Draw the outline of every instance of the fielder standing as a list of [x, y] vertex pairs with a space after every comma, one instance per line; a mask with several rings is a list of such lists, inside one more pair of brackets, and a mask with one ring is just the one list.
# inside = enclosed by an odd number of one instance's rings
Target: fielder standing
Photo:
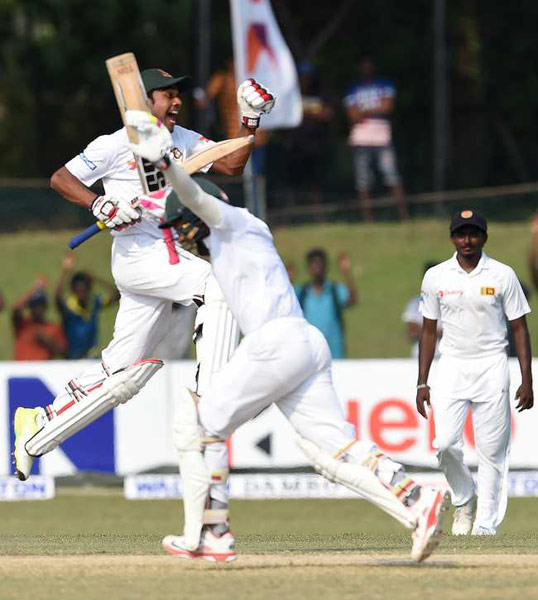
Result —
[[[419, 372], [416, 401], [418, 412], [427, 419], [426, 405], [430, 406], [430, 390], [428, 376], [435, 352], [437, 323], [441, 321], [444, 333], [439, 346], [440, 358], [432, 386], [431, 401], [434, 409], [436, 436], [434, 443], [440, 465], [452, 490], [452, 499], [455, 509], [452, 534], [494, 535], [504, 516], [507, 504], [507, 479], [509, 463], [510, 426], [509, 377], [507, 355], [507, 319], [513, 329], [522, 382], [516, 393], [518, 411], [533, 408], [530, 340], [525, 315], [531, 311], [514, 271], [509, 267], [487, 256], [482, 250], [488, 238], [486, 220], [477, 212], [467, 210], [454, 214], [450, 226], [450, 237], [456, 251], [452, 258], [428, 270], [423, 279], [421, 310], [424, 320], [419, 353]], [[463, 462], [463, 429], [469, 408], [472, 412], [478, 460], [478, 472], [476, 489], [469, 469]]]

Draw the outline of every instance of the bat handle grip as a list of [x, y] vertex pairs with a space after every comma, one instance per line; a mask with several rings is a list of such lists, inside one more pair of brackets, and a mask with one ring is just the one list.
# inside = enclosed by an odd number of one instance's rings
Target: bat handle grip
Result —
[[88, 227], [84, 230], [70, 239], [67, 246], [71, 249], [74, 249], [98, 233], [106, 227], [103, 223], [97, 222], [92, 225]]

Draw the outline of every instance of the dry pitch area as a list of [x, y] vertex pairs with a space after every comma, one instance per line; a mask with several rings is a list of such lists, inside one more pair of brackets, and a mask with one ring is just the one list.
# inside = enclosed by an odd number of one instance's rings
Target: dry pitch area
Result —
[[234, 502], [232, 508], [240, 558], [230, 565], [184, 562], [160, 552], [160, 537], [180, 529], [180, 505], [171, 501], [126, 501], [118, 494], [84, 494], [63, 492], [53, 502], [4, 504], [0, 508], [0, 598], [35, 599], [143, 598], [252, 599], [332, 599], [363, 598], [368, 600], [401, 598], [416, 599], [538, 599], [538, 502], [533, 499], [512, 500], [502, 533], [494, 538], [446, 538], [437, 554], [419, 566], [408, 559], [409, 537], [398, 525], [363, 501], [268, 501]]

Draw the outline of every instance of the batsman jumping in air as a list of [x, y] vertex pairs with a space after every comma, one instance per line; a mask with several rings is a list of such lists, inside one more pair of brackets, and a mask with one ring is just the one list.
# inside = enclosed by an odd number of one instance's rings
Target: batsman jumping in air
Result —
[[[127, 129], [123, 128], [112, 134], [98, 137], [82, 152], [53, 175], [52, 186], [70, 201], [88, 208], [111, 231], [114, 238], [112, 249], [112, 272], [121, 297], [112, 340], [102, 353], [102, 362], [89, 367], [80, 375], [70, 380], [50, 405], [37, 409], [17, 408], [14, 421], [15, 437], [14, 459], [17, 475], [22, 480], [29, 478], [34, 458], [48, 452], [115, 406], [128, 400], [137, 393], [163, 364], [159, 359], [150, 359], [156, 346], [168, 332], [173, 303], [199, 305], [195, 331], [201, 333], [197, 342], [198, 386], [201, 394], [213, 375], [228, 359], [239, 341], [237, 326], [225, 303], [208, 262], [184, 250], [170, 232], [159, 229], [159, 209], [163, 200], [164, 177], [150, 162], [137, 169], [137, 159], [125, 145], [128, 140]], [[212, 143], [204, 137], [177, 124], [181, 101], [180, 94], [190, 88], [190, 77], [174, 77], [159, 69], [150, 69], [142, 73], [149, 108], [161, 125], [172, 161], [181, 162]], [[255, 132], [262, 114], [270, 112], [276, 100], [269, 92], [251, 79], [239, 85], [237, 95], [242, 121], [238, 136], [249, 136]], [[214, 162], [211, 170], [227, 174], [241, 173], [249, 155], [249, 147]], [[88, 187], [101, 178], [106, 195], [97, 197]], [[223, 502], [215, 500], [217, 508], [228, 501], [225, 484], [215, 490]], [[226, 447], [223, 442], [213, 448], [219, 460], [227, 460]]]
[[373, 443], [355, 440], [352, 426], [346, 422], [332, 383], [330, 350], [322, 334], [305, 320], [284, 266], [277, 252], [268, 226], [245, 209], [234, 207], [224, 201], [221, 193], [208, 194], [168, 156], [169, 141], [165, 129], [144, 111], [128, 111], [127, 120], [139, 133], [140, 143], [129, 147], [136, 153], [159, 166], [184, 206], [177, 215], [179, 228], [188, 237], [203, 240], [209, 251], [215, 277], [244, 337], [229, 362], [214, 377], [210, 388], [199, 397], [185, 387], [175, 400], [174, 442], [178, 452], [184, 492], [185, 527], [183, 536], [170, 535], [164, 538], [163, 545], [168, 552], [186, 558], [204, 558], [214, 561], [230, 561], [236, 558], [232, 537], [228, 529], [228, 511], [207, 508], [217, 465], [217, 480], [227, 469], [226, 462], [216, 465], [212, 450], [241, 425], [274, 402], [296, 430], [300, 447], [316, 470], [330, 480], [344, 485], [380, 507], [412, 531], [412, 557], [419, 562], [430, 555], [440, 541], [443, 516], [449, 504], [449, 493], [419, 485], [407, 476], [402, 466], [381, 453]]

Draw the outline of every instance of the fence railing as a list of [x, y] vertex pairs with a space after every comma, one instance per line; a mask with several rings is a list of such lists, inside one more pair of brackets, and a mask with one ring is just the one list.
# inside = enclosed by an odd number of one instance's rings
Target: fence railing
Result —
[[[50, 188], [48, 179], [0, 178], [0, 232], [28, 229], [51, 229], [82, 228], [93, 222], [91, 215], [79, 207], [71, 204]], [[412, 217], [443, 216], [461, 207], [473, 207], [486, 213], [489, 218], [496, 219], [516, 220], [525, 219], [538, 208], [538, 182], [529, 182], [520, 184], [412, 194], [405, 196]], [[351, 190], [345, 193], [329, 189], [323, 191], [320, 201], [312, 203], [308, 190], [296, 189], [292, 191], [267, 188], [267, 219], [271, 224], [276, 225], [316, 222], [359, 221], [359, 202]], [[381, 220], [397, 220], [397, 200], [389, 195], [372, 198], [373, 218]], [[243, 186], [241, 177], [211, 176], [215, 181], [227, 191], [235, 204], [243, 205]]]

